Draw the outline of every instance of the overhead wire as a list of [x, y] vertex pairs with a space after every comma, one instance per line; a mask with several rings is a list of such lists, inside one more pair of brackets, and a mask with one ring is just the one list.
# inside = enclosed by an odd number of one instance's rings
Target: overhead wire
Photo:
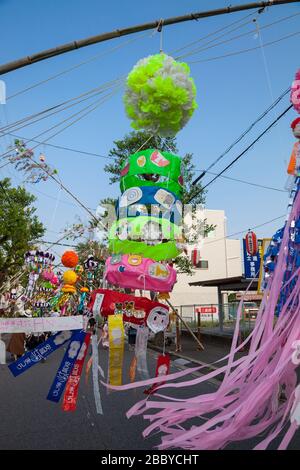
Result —
[[[226, 179], [237, 182], [260, 188], [263, 189], [271, 190], [279, 192], [288, 192], [288, 191], [284, 189], [276, 188], [251, 182], [250, 181], [246, 181], [238, 178], [235, 178], [227, 176], [222, 175], [219, 177]], [[218, 173], [211, 172], [206, 170], [206, 173], [213, 175], [218, 175]], [[195, 171], [199, 171], [203, 172], [205, 170], [193, 170]]]
[[198, 194], [204, 190], [215, 181], [226, 171], [231, 167], [245, 154], [274, 126], [293, 106], [292, 104], [286, 108], [265, 130], [259, 134], [259, 136], [249, 145], [233, 160], [220, 172], [210, 181], [204, 186], [199, 189], [188, 201], [189, 202], [195, 198]]
[[[241, 54], [250, 52], [255, 50], [260, 49], [260, 45], [254, 47], [240, 50], [235, 52], [224, 54], [222, 55], [200, 60], [194, 61], [190, 61], [187, 63], [192, 64], [207, 62], [221, 59]], [[264, 43], [264, 47], [267, 47], [280, 42], [288, 39], [292, 37], [296, 36], [300, 34], [300, 30], [290, 34], [282, 37], [276, 40]]]
[[226, 148], [224, 152], [211, 163], [208, 168], [201, 173], [192, 183], [194, 186], [199, 180], [203, 178], [208, 171], [212, 168], [238, 144], [256, 125], [272, 110], [277, 106], [280, 102], [290, 91], [290, 87], [288, 87], [267, 109], [256, 118], [238, 138], [234, 140], [234, 141], [230, 146]]
[[106, 51], [96, 55], [88, 59], [77, 64], [49, 77], [34, 84], [28, 87], [18, 91], [11, 95], [7, 97], [7, 100], [12, 99], [19, 95], [31, 90], [41, 85], [59, 77], [72, 71], [80, 67], [98, 59], [108, 54], [124, 47], [131, 43], [136, 42], [141, 39], [147, 36], [150, 37], [153, 35], [153, 31], [150, 35], [148, 31], [147, 32], [139, 36], [129, 40], [110, 49]]
[[[182, 59], [199, 53], [207, 50], [236, 40], [254, 33], [256, 33], [256, 27], [254, 30], [248, 31], [232, 37], [232, 38], [227, 39], [222, 41], [215, 44], [209, 45], [211, 41], [203, 45], [208, 45], [208, 47], [203, 47], [195, 49], [180, 56], [177, 56], [176, 59]], [[287, 16], [266, 25], [260, 27], [260, 31], [274, 26], [278, 24], [283, 22], [300, 15], [300, 13], [295, 13], [295, 14]], [[191, 62], [189, 63], [193, 63], [195, 62]]]
[[[13, 130], [15, 132], [23, 128], [40, 121], [53, 115], [63, 111], [79, 104], [87, 100], [95, 97], [107, 90], [112, 89], [124, 83], [125, 77], [120, 77], [104, 84], [99, 87], [90, 90], [70, 99], [56, 105], [54, 105], [39, 112], [28, 116], [12, 123], [8, 124], [0, 129], [0, 132], [5, 136], [8, 130]], [[80, 99], [78, 98], [83, 98], [73, 104], [68, 104], [74, 101]], [[20, 124], [24, 124], [22, 127], [14, 128]], [[33, 120], [34, 118], [38, 118], [34, 121]], [[70, 105], [62, 107], [67, 104]], [[25, 123], [30, 122], [27, 124]]]
[[[235, 21], [212, 32], [211, 32], [204, 36], [198, 39], [172, 51], [171, 53], [173, 54], [189, 47], [206, 39], [237, 24], [246, 19], [257, 14], [257, 12], [252, 12], [244, 16], [238, 20]], [[249, 22], [248, 20], [247, 25]]]
[[[106, 101], [112, 96], [122, 88], [118, 87], [115, 90], [109, 93], [105, 96], [99, 99], [83, 108], [79, 111], [69, 116], [63, 120], [35, 136], [34, 139], [39, 137], [60, 126], [74, 117], [79, 115], [88, 109], [89, 111], [73, 121], [54, 134], [52, 135], [35, 146], [31, 149], [33, 150], [41, 145], [45, 144], [49, 140], [57, 135], [70, 126], [77, 122], [98, 107]], [[0, 158], [12, 152], [9, 150], [3, 154], [0, 154]], [[31, 138], [25, 139], [25, 143], [31, 142]], [[1, 168], [4, 166], [0, 167]]]

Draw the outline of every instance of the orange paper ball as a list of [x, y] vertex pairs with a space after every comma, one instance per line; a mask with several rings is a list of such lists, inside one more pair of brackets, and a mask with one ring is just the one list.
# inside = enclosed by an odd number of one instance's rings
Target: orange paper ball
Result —
[[61, 260], [63, 265], [66, 267], [73, 268], [78, 264], [79, 259], [77, 254], [73, 251], [66, 251], [62, 256]]

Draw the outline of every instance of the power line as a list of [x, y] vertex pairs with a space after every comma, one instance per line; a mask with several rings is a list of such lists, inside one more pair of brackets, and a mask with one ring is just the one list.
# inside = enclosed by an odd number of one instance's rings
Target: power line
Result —
[[[55, 148], [62, 150], [68, 151], [85, 155], [90, 156], [107, 159], [114, 159], [118, 157], [109, 156], [106, 156], [98, 154], [91, 152], [81, 150], [59, 145], [51, 144], [49, 142], [45, 143], [32, 138], [27, 141], [38, 143], [41, 144]], [[26, 140], [26, 138], [18, 135], [7, 132], [7, 134], [14, 137], [19, 139]]]
[[31, 90], [41, 85], [61, 76], [70, 72], [80, 67], [98, 59], [125, 46], [129, 44], [137, 41], [147, 36], [152, 38], [153, 32], [150, 36], [148, 32], [141, 35], [136, 38], [131, 39], [125, 42], [106, 51], [96, 55], [69, 68], [38, 82], [28, 87], [18, 91], [11, 95], [7, 97], [7, 100], [12, 99], [19, 95]]
[[[240, 179], [221, 175], [221, 178], [227, 179], [229, 180], [238, 182], [256, 187], [258, 187], [264, 189], [271, 190], [279, 192], [288, 192], [288, 191], [283, 189], [271, 187], [248, 181], [247, 181]], [[205, 169], [206, 173], [213, 175], [217, 175], [217, 173], [214, 173], [206, 170]], [[203, 170], [193, 170], [196, 171], [205, 171]]]
[[228, 169], [235, 163], [247, 152], [276, 124], [293, 106], [292, 104], [287, 108], [260, 134], [259, 135], [247, 148], [242, 152], [230, 163], [220, 172], [210, 181], [202, 188], [201, 188], [197, 191], [195, 195], [192, 196], [188, 202], [191, 202], [198, 194], [204, 190], [218, 178]]
[[[225, 40], [215, 44], [213, 44], [207, 47], [198, 48], [184, 54], [180, 56], [176, 57], [176, 59], [181, 59], [207, 50], [227, 43], [256, 32], [257, 30], [255, 29], [250, 31], [249, 31]], [[268, 24], [261, 27], [260, 28], [261, 30], [269, 28], [277, 24], [300, 15], [300, 13], [297, 13], [280, 19]], [[203, 45], [207, 45], [216, 40], [213, 40]], [[226, 33], [220, 36], [221, 37], [228, 33]]]
[[[208, 38], [237, 24], [249, 17], [253, 16], [257, 13], [255, 12], [251, 12], [251, 13], [238, 20], [233, 22], [210, 33], [205, 36], [183, 46], [177, 49], [172, 51], [171, 53], [174, 54], [193, 45], [202, 41]], [[230, 31], [224, 34], [228, 34], [233, 31]], [[249, 21], [246, 23], [244, 24], [249, 24]], [[218, 38], [213, 39], [217, 41]]]
[[[228, 53], [223, 55], [201, 60], [195, 61], [190, 61], [189, 64], [193, 64], [212, 61], [224, 58], [241, 54], [253, 51], [259, 49], [260, 49], [261, 45], [255, 47], [241, 50], [236, 52]], [[264, 47], [266, 47], [285, 40], [300, 34], [300, 30], [295, 32], [289, 35], [282, 37], [277, 40], [272, 41], [267, 43], [264, 43]]]
[[[125, 77], [121, 77], [114, 80], [106, 83], [96, 88], [92, 89], [77, 96], [68, 100], [58, 104], [45, 109], [37, 113], [33, 114], [14, 122], [0, 128], [0, 132], [4, 133], [2, 137], [6, 135], [3, 131], [12, 130], [17, 125], [25, 123], [29, 121], [29, 123], [22, 126], [13, 130], [17, 131], [23, 128], [40, 121], [53, 115], [77, 105], [87, 100], [95, 97], [107, 90], [115, 88], [123, 84]], [[77, 100], [83, 97], [84, 98], [72, 104], [69, 104], [70, 103]], [[62, 107], [67, 104], [70, 105]], [[37, 117], [35, 121], [32, 120]]]
[[199, 180], [203, 178], [208, 171], [212, 168], [242, 140], [255, 126], [258, 123], [281, 101], [289, 92], [290, 91], [290, 87], [289, 87], [261, 114], [252, 124], [251, 122], [250, 126], [223, 152], [216, 160], [215, 158], [214, 162], [195, 179], [192, 184], [195, 185]]

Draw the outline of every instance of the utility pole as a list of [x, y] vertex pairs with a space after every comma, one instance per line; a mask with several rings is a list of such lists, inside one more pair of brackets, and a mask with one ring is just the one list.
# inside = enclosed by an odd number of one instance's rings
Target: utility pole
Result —
[[192, 21], [210, 17], [233, 13], [253, 9], [261, 9], [274, 6], [300, 2], [300, 0], [268, 0], [270, 1], [255, 2], [242, 5], [230, 6], [223, 8], [193, 13], [181, 16], [157, 20], [147, 23], [116, 30], [69, 43], [62, 45], [13, 61], [6, 64], [0, 65], [0, 75], [4, 74], [40, 61], [84, 47], [109, 40], [143, 31], [154, 29], [159, 27], [163, 27], [188, 21]]

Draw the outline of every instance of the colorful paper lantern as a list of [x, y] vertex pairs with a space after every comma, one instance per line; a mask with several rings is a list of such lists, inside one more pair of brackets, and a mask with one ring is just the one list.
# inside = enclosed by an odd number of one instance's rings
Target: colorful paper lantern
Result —
[[246, 250], [249, 255], [253, 256], [257, 253], [258, 249], [258, 245], [257, 238], [254, 232], [253, 232], [249, 230], [245, 238], [246, 246]]

